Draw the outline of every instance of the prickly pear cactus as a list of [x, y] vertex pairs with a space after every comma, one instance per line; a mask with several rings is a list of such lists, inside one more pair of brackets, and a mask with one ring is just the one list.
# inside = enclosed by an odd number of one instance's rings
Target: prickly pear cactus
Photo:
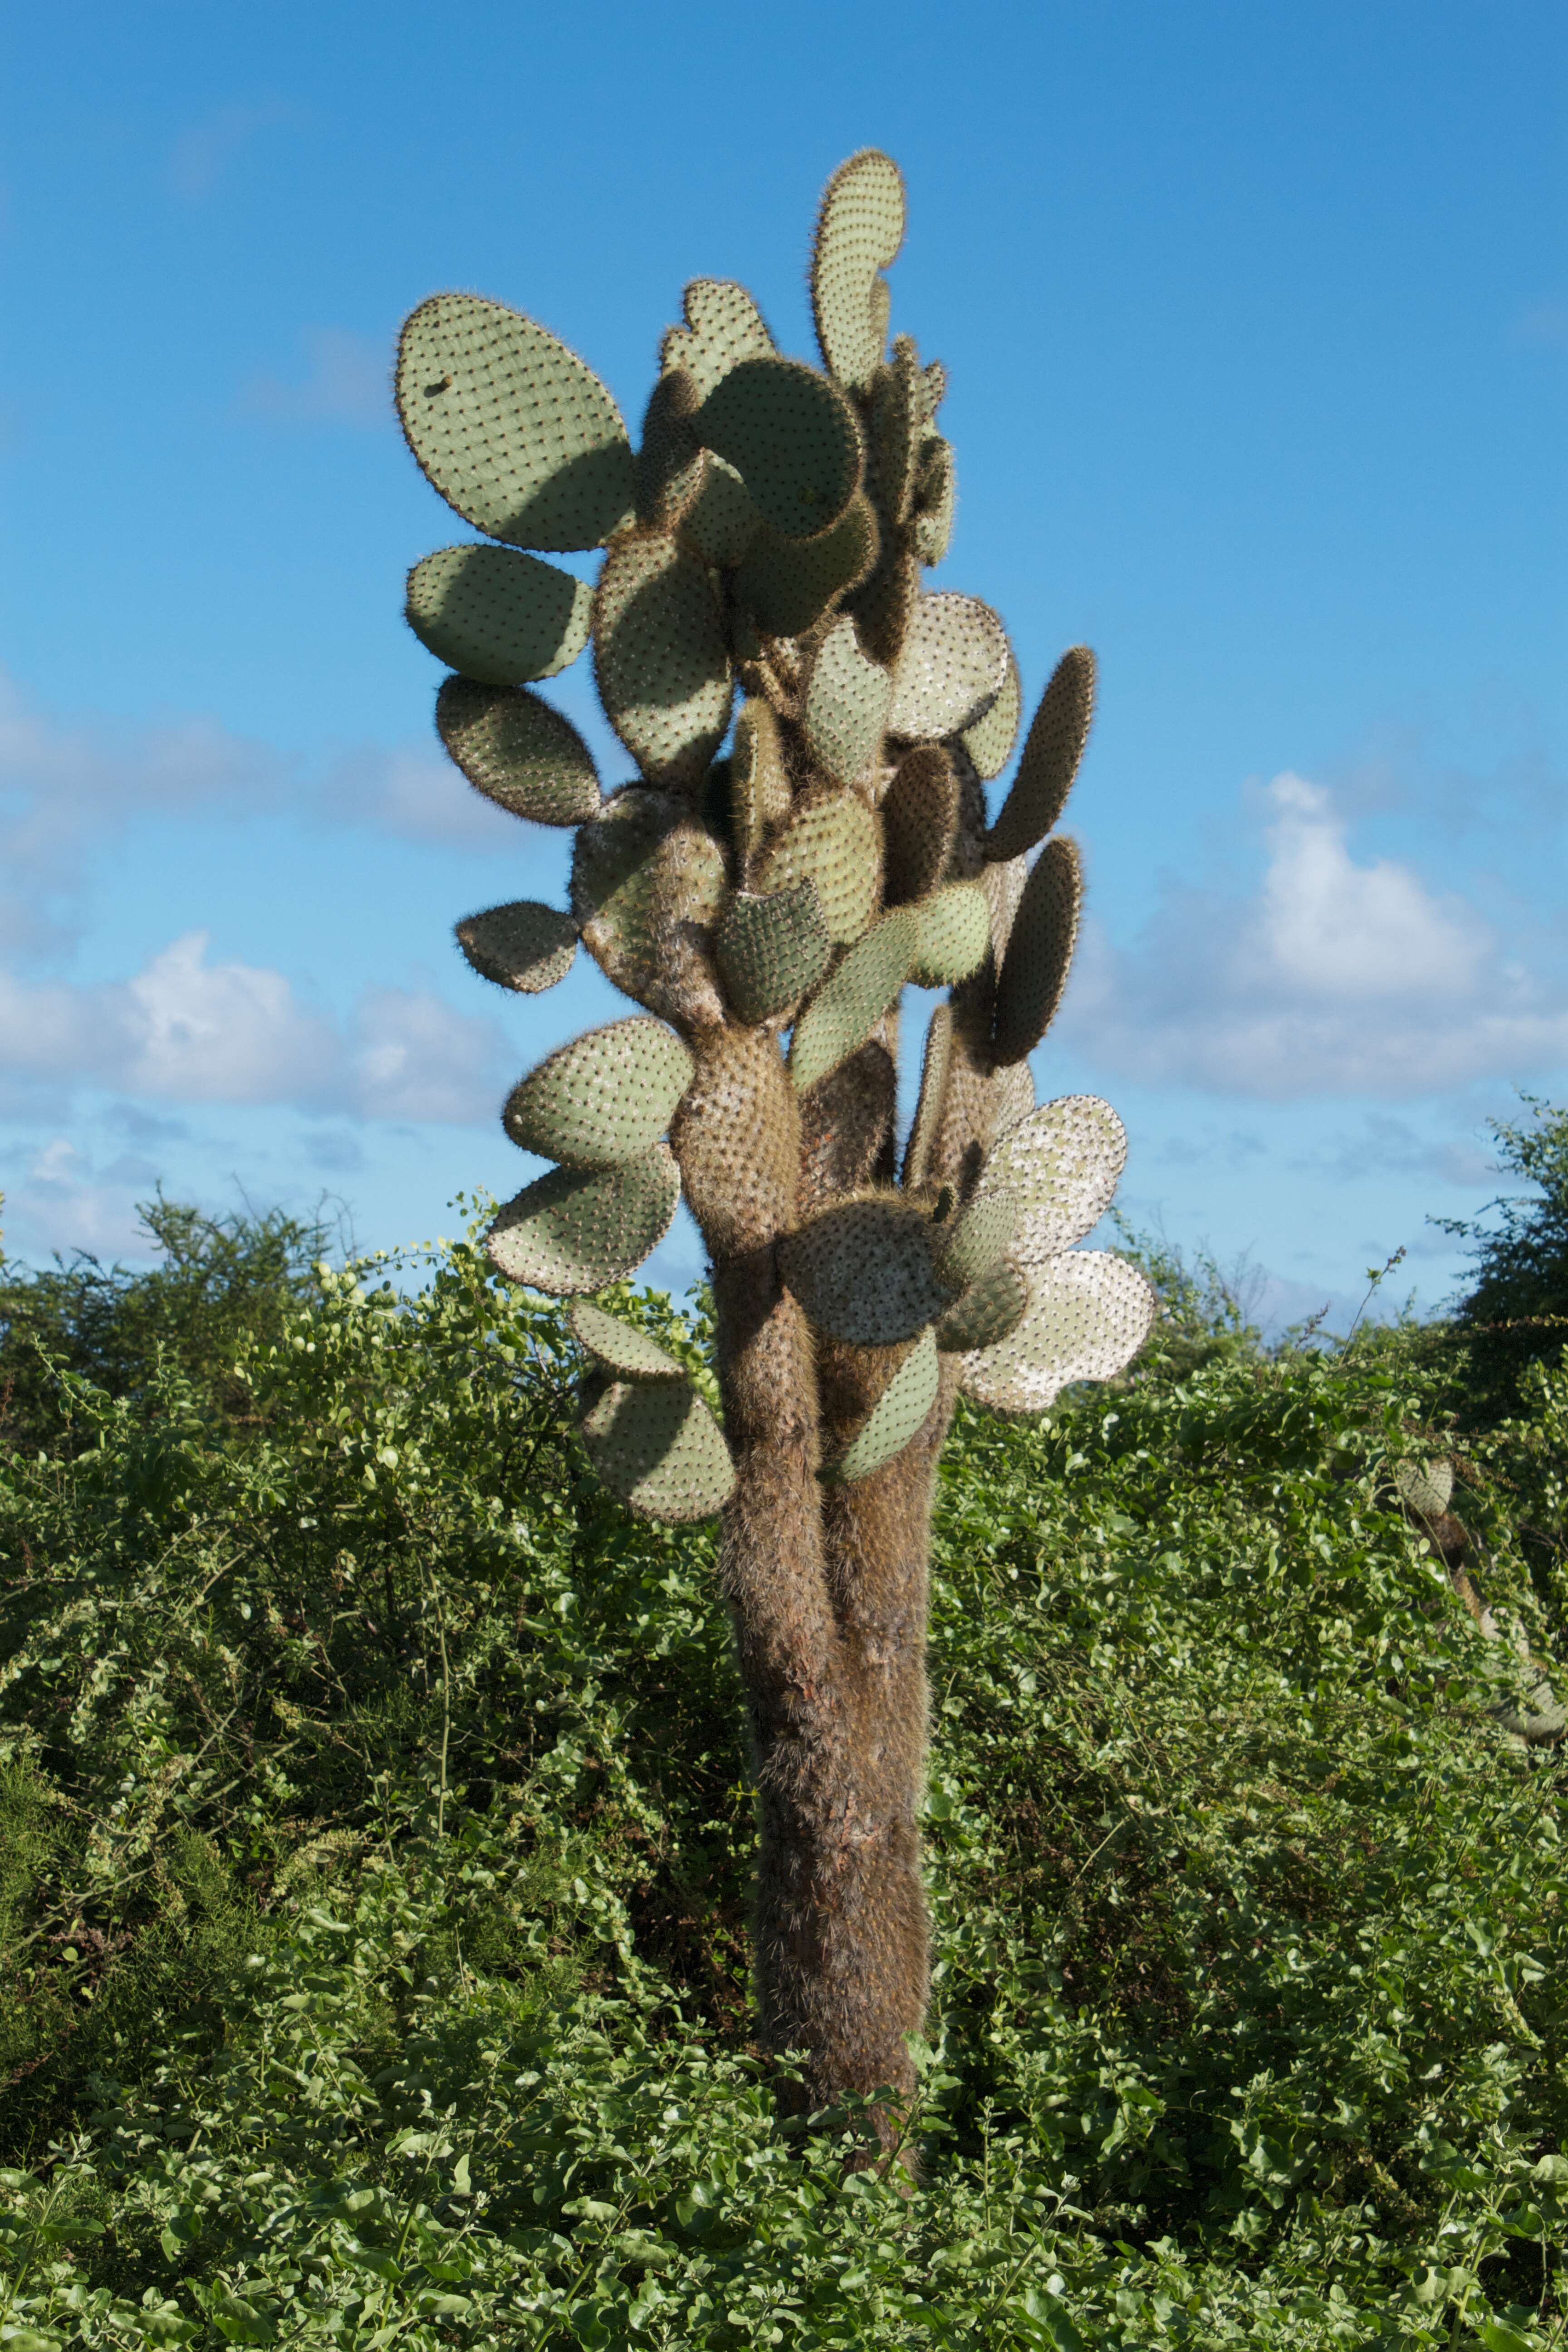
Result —
[[[1011, 786], [985, 794], [1011, 761], [1024, 712], [1019, 668], [999, 616], [976, 595], [924, 583], [946, 553], [954, 513], [953, 455], [937, 423], [946, 373], [889, 331], [888, 268], [904, 239], [904, 182], [889, 157], [865, 150], [828, 183], [811, 253], [821, 369], [780, 353], [752, 299], [735, 285], [698, 279], [668, 335], [636, 450], [610, 393], [549, 331], [500, 304], [458, 293], [423, 302], [403, 331], [396, 394], [408, 446], [434, 486], [484, 538], [440, 549], [409, 573], [408, 623], [451, 671], [437, 696], [441, 740], [472, 784], [524, 820], [577, 828], [570, 908], [518, 901], [463, 919], [458, 940], [479, 973], [528, 992], [563, 977], [578, 941], [642, 1012], [560, 1049], [516, 1086], [503, 1116], [513, 1140], [557, 1163], [500, 1211], [488, 1245], [504, 1276], [574, 1300], [572, 1327], [585, 1356], [584, 1443], [595, 1471], [634, 1513], [677, 1522], [724, 1511], [724, 1566], [764, 1781], [757, 1973], [766, 2035], [817, 2053], [819, 2091], [901, 2085], [924, 2000], [924, 1932], [914, 1831], [922, 1740], [925, 1551], [933, 1464], [960, 1391], [997, 1412], [1040, 1413], [1068, 1383], [1119, 1372], [1148, 1333], [1155, 1301], [1124, 1260], [1077, 1247], [1108, 1206], [1126, 1150], [1115, 1112], [1091, 1097], [1036, 1105], [1027, 1065], [1062, 999], [1082, 894], [1076, 846], [1056, 831], [1089, 733], [1094, 657], [1071, 649], [1047, 682]], [[711, 1256], [723, 1430], [679, 1365], [594, 1301], [663, 1237], [683, 1189]], [[605, 794], [577, 730], [531, 688], [591, 647], [600, 701], [634, 772]], [[918, 1109], [900, 1170], [893, 1132], [901, 999], [909, 984], [946, 992], [930, 1024]], [[858, 1778], [865, 1851], [818, 1852]], [[592, 591], [539, 552], [604, 548]], [[839, 1889], [826, 1941], [799, 1925], [829, 1881]], [[879, 1729], [865, 1670], [870, 1648], [884, 1663]]]

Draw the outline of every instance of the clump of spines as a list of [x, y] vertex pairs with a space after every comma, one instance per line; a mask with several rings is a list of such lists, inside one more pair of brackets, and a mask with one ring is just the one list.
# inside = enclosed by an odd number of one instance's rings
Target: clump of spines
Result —
[[[945, 556], [954, 513], [952, 454], [936, 422], [946, 374], [901, 334], [889, 344], [887, 277], [904, 236], [904, 184], [890, 159], [870, 149], [839, 167], [823, 197], [811, 278], [823, 371], [781, 355], [744, 289], [698, 279], [668, 334], [637, 451], [604, 384], [545, 329], [479, 297], [435, 296], [407, 324], [397, 389], [407, 439], [434, 485], [491, 542], [440, 551], [410, 574], [409, 620], [453, 669], [437, 703], [442, 740], [478, 789], [528, 820], [578, 827], [569, 914], [520, 901], [464, 919], [458, 937], [476, 970], [514, 990], [549, 986], [581, 943], [644, 1013], [559, 1050], [512, 1091], [505, 1121], [518, 1143], [557, 1162], [497, 1218], [490, 1255], [510, 1277], [580, 1299], [625, 1276], [668, 1226], [679, 1170], [716, 1263], [737, 1236], [765, 1234], [781, 1277], [832, 1345], [906, 1351], [824, 1472], [842, 1484], [882, 1471], [929, 1420], [948, 1360], [972, 1396], [1005, 1411], [1040, 1411], [1068, 1379], [1108, 1376], [1142, 1341], [1153, 1304], [1122, 1262], [1074, 1250], [1110, 1199], [1124, 1146], [1113, 1112], [1083, 1097], [1035, 1113], [1026, 1062], [1058, 1006], [1078, 925], [1078, 853], [1056, 833], [1093, 710], [1093, 656], [1074, 647], [1050, 680], [1000, 814], [987, 825], [984, 789], [1012, 756], [1023, 708], [1017, 665], [996, 614], [972, 594], [925, 591], [921, 573]], [[721, 1433], [679, 1369], [647, 1370], [627, 1326], [584, 1303], [573, 1328], [600, 1373], [584, 1427], [590, 1459], [634, 1510], [679, 1519], [721, 1505], [731, 1483]], [[602, 704], [637, 774], [606, 800], [581, 736], [531, 688], [591, 641]], [[899, 1001], [907, 982], [951, 991], [934, 1016], [901, 1185], [892, 1175], [890, 1115]], [[536, 552], [605, 547], [594, 592]]]

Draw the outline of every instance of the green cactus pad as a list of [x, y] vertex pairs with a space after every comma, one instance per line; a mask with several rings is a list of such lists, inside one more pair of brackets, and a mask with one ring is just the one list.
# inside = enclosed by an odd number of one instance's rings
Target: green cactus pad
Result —
[[577, 1298], [568, 1311], [568, 1323], [579, 1344], [619, 1379], [635, 1382], [684, 1381], [687, 1377], [685, 1368], [640, 1328], [626, 1324], [592, 1302]]
[[998, 977], [992, 1055], [996, 1065], [1023, 1060], [1041, 1041], [1059, 1004], [1076, 940], [1081, 896], [1081, 879], [1077, 845], [1066, 836], [1054, 836], [1046, 845], [1026, 884]]
[[1016, 1327], [999, 1343], [964, 1355], [961, 1385], [973, 1401], [1002, 1412], [1027, 1415], [1047, 1411], [1063, 1388], [1077, 1381], [1110, 1379], [1125, 1368], [1146, 1338], [1159, 1306], [1145, 1278], [1125, 1259], [1101, 1252], [1071, 1252], [1031, 1271], [1029, 1307]]
[[812, 299], [818, 342], [826, 364], [841, 382], [857, 390], [868, 386], [882, 359], [886, 338], [888, 290], [879, 273], [895, 260], [903, 239], [906, 214], [904, 184], [897, 163], [879, 151], [868, 148], [850, 157], [835, 171], [825, 190], [816, 227], [811, 268]]
[[486, 1239], [490, 1263], [509, 1280], [559, 1297], [594, 1293], [634, 1272], [668, 1231], [679, 1196], [679, 1178], [673, 1154], [660, 1142], [634, 1162], [594, 1172], [555, 1168], [527, 1187], [500, 1212]]
[[994, 1347], [1017, 1327], [1028, 1307], [1030, 1293], [1026, 1274], [1013, 1259], [1005, 1258], [966, 1291], [936, 1326], [935, 1341], [941, 1352], [963, 1355]]
[[462, 676], [445, 679], [437, 700], [437, 728], [449, 755], [472, 785], [515, 815], [545, 824], [572, 825], [594, 817], [601, 805], [600, 783], [589, 748], [565, 716], [525, 688], [483, 685]]
[[770, 357], [774, 352], [773, 341], [752, 297], [742, 287], [731, 281], [696, 279], [686, 288], [683, 305], [686, 326], [668, 330], [661, 346], [662, 367], [687, 371], [695, 381], [700, 397], [705, 397], [742, 360]]
[[788, 538], [808, 539], [826, 530], [837, 521], [860, 485], [862, 456], [858, 425], [851, 404], [836, 386], [805, 364], [775, 357], [742, 360], [708, 394], [695, 422], [700, 441], [737, 468], [766, 524]]
[[842, 783], [858, 783], [881, 756], [892, 687], [889, 670], [862, 652], [853, 618], [844, 614], [834, 624], [816, 651], [805, 691], [803, 722], [807, 747], [814, 761]]
[[881, 878], [880, 831], [878, 816], [857, 794], [843, 792], [797, 809], [781, 836], [759, 861], [754, 886], [761, 894], [787, 889], [805, 877], [812, 880], [830, 940], [841, 944], [861, 937], [877, 906]]
[[597, 547], [632, 520], [635, 494], [634, 465], [620, 412], [604, 384], [572, 351], [546, 330], [501, 304], [467, 294], [442, 294], [421, 303], [403, 327], [396, 373], [397, 409], [413, 455], [435, 488], [467, 520], [489, 536], [522, 547], [561, 551]]
[[858, 622], [864, 649], [891, 671], [896, 666], [921, 593], [920, 564], [903, 532], [884, 532], [881, 553], [868, 581], [850, 597], [849, 605]]
[[471, 915], [455, 926], [455, 935], [465, 957], [475, 971], [494, 983], [522, 992], [537, 993], [554, 986], [569, 971], [576, 952], [576, 927], [569, 916], [539, 902], [518, 901]]
[[693, 377], [684, 369], [673, 368], [657, 378], [646, 409], [636, 467], [637, 514], [643, 524], [668, 529], [689, 495], [700, 449], [692, 423], [702, 396]]
[[932, 425], [938, 409], [946, 396], [948, 383], [945, 366], [939, 361], [932, 361], [922, 371], [922, 414], [927, 425]]
[[933, 1263], [931, 1220], [918, 1208], [891, 1192], [843, 1202], [830, 1208], [777, 1244], [781, 1274], [812, 1323], [828, 1336], [855, 1347], [893, 1346], [912, 1338], [950, 1305], [953, 1287], [940, 1281]]
[[926, 1035], [920, 1090], [913, 1121], [906, 1147], [901, 1174], [904, 1188], [912, 1190], [927, 1181], [941, 1123], [952, 1054], [952, 1016], [950, 1005], [944, 1003], [934, 1009]]
[[1394, 1482], [1403, 1502], [1415, 1513], [1427, 1518], [1440, 1518], [1447, 1513], [1452, 1496], [1454, 1475], [1452, 1463], [1445, 1458], [1428, 1462], [1407, 1459], [1394, 1465]]
[[760, 698], [750, 698], [742, 706], [737, 719], [730, 763], [731, 836], [743, 874], [748, 872], [770, 829], [781, 824], [789, 814], [792, 796], [775, 717], [770, 706]]
[[933, 436], [925, 446], [915, 498], [913, 522], [916, 550], [921, 563], [931, 568], [942, 562], [950, 544], [956, 507], [956, 489], [954, 463], [951, 445], [941, 436]]
[[614, 1382], [594, 1405], [582, 1424], [582, 1435], [593, 1466], [603, 1482], [635, 1515], [667, 1524], [682, 1524], [713, 1516], [734, 1490], [734, 1473], [723, 1435], [708, 1407], [687, 1382]]
[[514, 1144], [572, 1168], [591, 1170], [636, 1161], [664, 1135], [696, 1068], [691, 1056], [679, 1036], [657, 1021], [634, 1016], [593, 1031], [557, 1049], [513, 1088], [503, 1109], [503, 1125]]
[[1007, 675], [994, 702], [960, 738], [981, 780], [989, 782], [1000, 773], [1010, 757], [1016, 740], [1022, 708], [1022, 683], [1016, 660], [1009, 650]]
[[1059, 819], [1079, 764], [1093, 715], [1096, 677], [1095, 658], [1089, 647], [1071, 647], [1056, 667], [1031, 725], [1013, 786], [984, 845], [987, 861], [1003, 862], [1027, 853], [1048, 834]]
[[1005, 634], [994, 613], [979, 599], [949, 591], [921, 595], [914, 610], [894, 674], [892, 704], [888, 722], [891, 733], [910, 740], [933, 740], [963, 732], [987, 711], [1005, 686], [1011, 654]]
[[664, 794], [634, 787], [625, 789], [606, 802], [597, 821], [580, 829], [574, 846], [570, 903], [584, 944], [613, 983], [638, 1001], [646, 1001], [674, 946], [695, 954], [694, 941], [717, 921], [727, 887], [722, 851], [683, 804]]
[[788, 1066], [797, 1089], [804, 1092], [835, 1068], [865, 1043], [898, 996], [907, 977], [918, 933], [910, 909], [899, 909], [886, 916], [852, 947], [797, 1021], [792, 1037]]
[[868, 417], [870, 448], [869, 475], [879, 510], [892, 526], [905, 523], [911, 509], [923, 437], [923, 379], [912, 341], [905, 335], [896, 339], [892, 360], [877, 371], [872, 388]]
[[752, 539], [736, 572], [735, 594], [761, 630], [771, 635], [795, 636], [808, 629], [839, 599], [865, 581], [877, 559], [879, 544], [875, 510], [864, 492], [857, 493], [835, 526], [810, 540], [791, 540], [768, 528]]
[[886, 847], [886, 900], [891, 906], [924, 899], [939, 887], [947, 869], [957, 837], [960, 799], [958, 780], [947, 751], [938, 744], [921, 744], [908, 751], [900, 761], [881, 803]]
[[940, 1391], [941, 1370], [935, 1341], [930, 1330], [922, 1332], [895, 1373], [856, 1436], [824, 1475], [835, 1483], [851, 1483], [866, 1477], [903, 1452], [928, 1420]]
[[707, 566], [663, 534], [647, 533], [621, 539], [606, 556], [594, 604], [595, 678], [607, 718], [650, 782], [692, 787], [703, 779], [728, 722], [732, 680], [721, 610]]
[[506, 686], [552, 676], [575, 660], [588, 640], [593, 599], [589, 588], [556, 568], [513, 549], [477, 543], [444, 548], [423, 559], [408, 574], [405, 617], [426, 649], [469, 678], [489, 685]]
[[763, 527], [760, 514], [742, 478], [732, 466], [709, 449], [701, 452], [694, 486], [679, 514], [676, 530], [682, 544], [705, 563], [719, 569], [738, 566]]
[[1028, 877], [1027, 863], [1020, 857], [1003, 865], [983, 865], [979, 878], [985, 891], [991, 912], [991, 932], [994, 957], [998, 970], [1005, 957]]
[[716, 959], [731, 1004], [742, 1021], [759, 1022], [786, 1012], [814, 987], [827, 965], [832, 947], [812, 881], [807, 877], [783, 890], [764, 895], [735, 893], [715, 939]]
[[941, 1281], [953, 1294], [964, 1291], [988, 1275], [1009, 1251], [1019, 1218], [1020, 1203], [1010, 1195], [998, 1191], [981, 1195], [943, 1222], [933, 1225], [934, 1256]]
[[942, 987], [965, 979], [980, 968], [990, 949], [989, 911], [984, 890], [974, 882], [961, 882], [948, 886], [919, 902], [910, 910], [918, 921], [918, 944], [909, 976], [918, 986]]
[[1081, 1241], [1109, 1207], [1125, 1164], [1128, 1140], [1121, 1120], [1111, 1106], [1096, 1097], [1076, 1096], [1057, 1099], [1032, 1111], [999, 1135], [987, 1158], [980, 1181], [979, 1198], [994, 1195], [1018, 1202], [1020, 1213], [1011, 1254], [1025, 1265], [1040, 1264]]

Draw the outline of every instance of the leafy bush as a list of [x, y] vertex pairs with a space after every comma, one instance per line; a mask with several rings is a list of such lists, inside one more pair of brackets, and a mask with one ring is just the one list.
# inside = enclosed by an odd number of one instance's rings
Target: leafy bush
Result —
[[[924, 2186], [910, 2196], [850, 2164], [853, 2116], [781, 2125], [748, 2043], [744, 1935], [753, 1808], [710, 1533], [632, 1524], [590, 1478], [570, 1426], [578, 1357], [557, 1311], [500, 1290], [467, 1242], [416, 1263], [276, 1274], [234, 1362], [152, 1346], [114, 1382], [57, 1327], [54, 1442], [13, 1444], [0, 1475], [0, 2343], [527, 2347], [1523, 2346], [1562, 2339], [1560, 2246], [1568, 2217], [1560, 1763], [1499, 1728], [1515, 1648], [1484, 1641], [1389, 1491], [1386, 1465], [1444, 1445], [1445, 1373], [1395, 1343], [1263, 1353], [1243, 1330], [1206, 1353], [1180, 1327], [1117, 1389], [1080, 1391], [1038, 1428], [963, 1418], [943, 1467], [933, 1609], [933, 1761], [926, 1827], [939, 1954], [934, 2045], [921, 2053]], [[1458, 1496], [1491, 1610], [1543, 1654], [1563, 1626], [1568, 1373], [1531, 1371], [1522, 1414], [1467, 1443]], [[689, 1327], [664, 1300], [617, 1302], [694, 1360]]]
[[1474, 1280], [1459, 1308], [1459, 1329], [1468, 1344], [1471, 1403], [1489, 1417], [1520, 1408], [1521, 1373], [1535, 1361], [1561, 1363], [1568, 1320], [1568, 1112], [1527, 1095], [1528, 1122], [1493, 1122], [1492, 1130], [1504, 1170], [1535, 1187], [1531, 1194], [1498, 1198], [1479, 1221], [1437, 1220], [1443, 1229], [1472, 1244]]

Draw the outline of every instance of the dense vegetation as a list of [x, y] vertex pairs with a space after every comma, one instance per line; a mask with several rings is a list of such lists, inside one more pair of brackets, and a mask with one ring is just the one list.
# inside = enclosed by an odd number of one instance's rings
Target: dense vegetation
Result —
[[[1516, 1735], [1568, 1609], [1568, 1380], [1553, 1334], [1480, 1381], [1466, 1321], [1265, 1351], [1213, 1279], [1156, 1257], [1171, 1315], [1131, 1381], [1079, 1392], [1040, 1427], [962, 1418], [942, 1473], [933, 1616], [933, 1756], [926, 1830], [941, 1964], [918, 2117], [925, 2184], [912, 2197], [847, 2162], [854, 2115], [780, 2126], [747, 2041], [744, 1927], [752, 1801], [710, 1534], [633, 1524], [587, 1475], [570, 1426], [577, 1358], [558, 1311], [498, 1288], [468, 1242], [414, 1264], [312, 1269], [321, 1237], [281, 1218], [215, 1223], [163, 1205], [158, 1272], [11, 1274], [0, 1300], [0, 2344], [608, 2347], [1535, 2346], [1565, 2337], [1568, 1885], [1558, 1748]], [[1456, 1461], [1470, 1572], [1500, 1632], [1486, 1639], [1389, 1482], [1393, 1464], [1441, 1452]], [[698, 1360], [667, 1301], [621, 1302]]]

